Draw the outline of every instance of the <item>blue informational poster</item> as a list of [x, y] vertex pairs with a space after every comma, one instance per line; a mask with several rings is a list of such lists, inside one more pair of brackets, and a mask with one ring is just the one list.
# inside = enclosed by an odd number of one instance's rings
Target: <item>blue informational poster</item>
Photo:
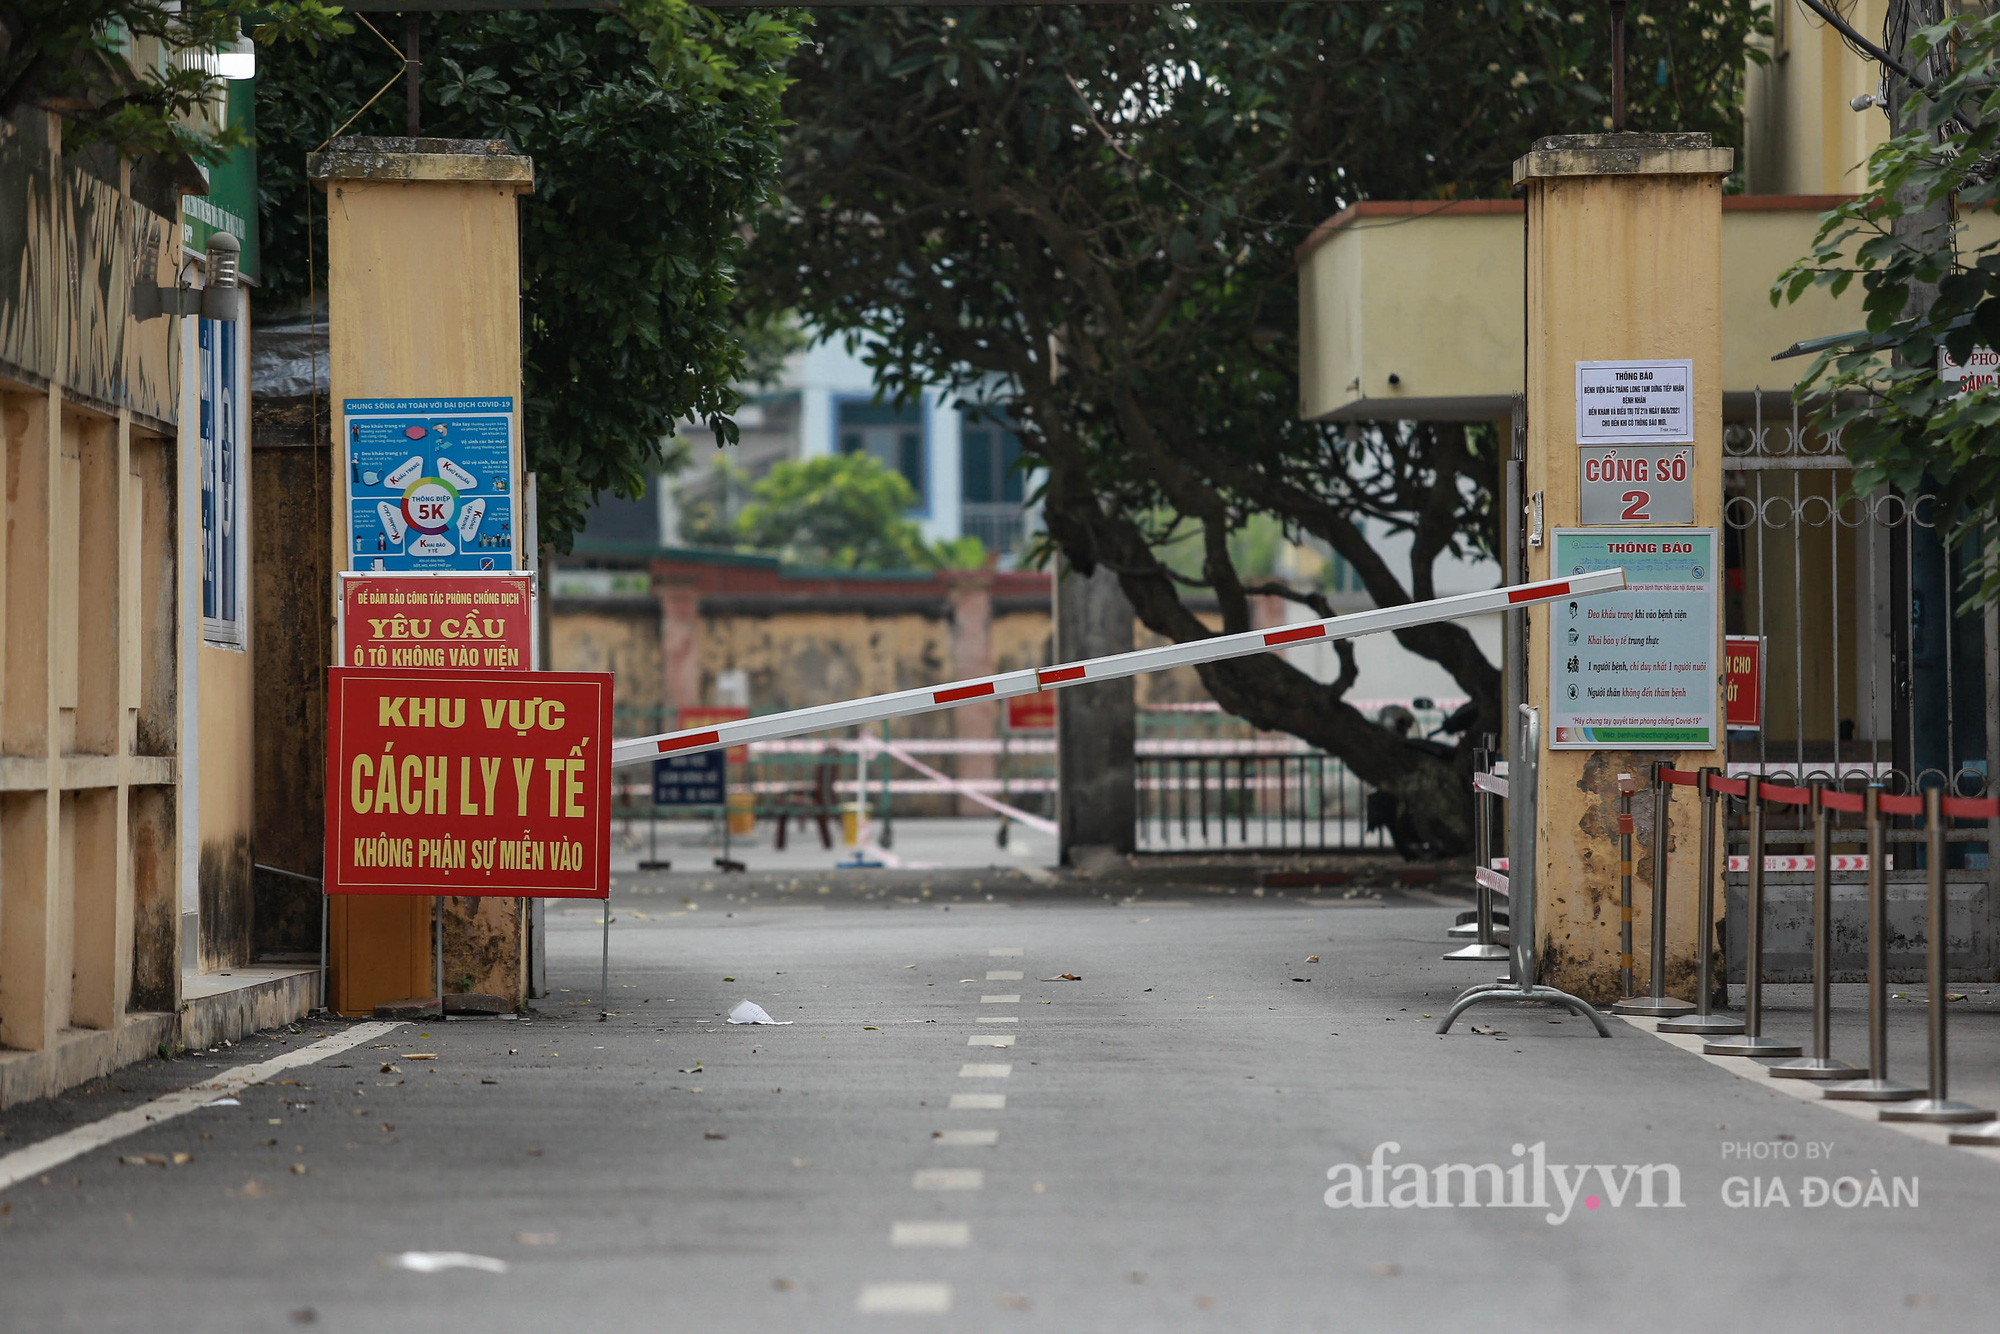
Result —
[[350, 569], [369, 571], [491, 571], [515, 569], [516, 536], [514, 482], [517, 475], [516, 438], [512, 398], [466, 398], [345, 399], [342, 432], [349, 511]]
[[653, 764], [653, 805], [658, 806], [723, 806], [725, 802], [726, 772], [726, 751], [717, 750], [695, 754], [670, 756], [656, 759]]
[[1719, 744], [1721, 671], [1718, 638], [1719, 543], [1714, 529], [1631, 528], [1554, 529], [1549, 578], [1623, 568], [1625, 590], [1549, 604], [1550, 749], [1709, 750]]

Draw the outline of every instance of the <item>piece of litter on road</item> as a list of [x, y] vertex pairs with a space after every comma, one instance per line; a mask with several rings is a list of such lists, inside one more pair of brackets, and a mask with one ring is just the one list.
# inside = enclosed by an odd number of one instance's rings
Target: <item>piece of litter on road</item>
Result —
[[390, 1263], [402, 1268], [421, 1273], [436, 1273], [455, 1268], [469, 1268], [499, 1274], [507, 1273], [509, 1268], [506, 1262], [497, 1258], [461, 1252], [424, 1252], [410, 1251], [392, 1258]]
[[1470, 1031], [1475, 1034], [1502, 1038], [1506, 1037], [1506, 1032], [1489, 1026], [1475, 1025], [1470, 1025]]
[[233, 1097], [225, 1097], [211, 1101], [205, 1105], [213, 1107], [241, 1106], [240, 1100]]
[[1306, 958], [1305, 962], [1310, 963], [1316, 963], [1321, 961], [1319, 955], [1313, 955]]
[[420, 1060], [432, 1060], [437, 1059], [437, 1053], [409, 1052], [405, 1052], [400, 1054], [401, 1059]]
[[727, 1022], [733, 1024], [788, 1025], [795, 1021], [776, 1021], [760, 1006], [753, 1002], [746, 1000], [739, 1003], [729, 1014]]
[[727, 1134], [720, 1132], [709, 1131], [704, 1133], [704, 1140], [727, 1140]]

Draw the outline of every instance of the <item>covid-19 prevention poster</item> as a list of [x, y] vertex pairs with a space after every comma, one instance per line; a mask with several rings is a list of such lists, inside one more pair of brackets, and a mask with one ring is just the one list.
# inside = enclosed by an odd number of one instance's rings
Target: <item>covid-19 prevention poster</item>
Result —
[[349, 569], [362, 571], [500, 571], [514, 568], [517, 533], [515, 487], [517, 472], [514, 402], [510, 397], [487, 398], [389, 398], [344, 400], [341, 429], [349, 519]]
[[1719, 735], [1717, 613], [1719, 546], [1714, 529], [1554, 529], [1550, 578], [1623, 568], [1625, 590], [1548, 604], [1551, 749], [1695, 750], [1713, 748]]

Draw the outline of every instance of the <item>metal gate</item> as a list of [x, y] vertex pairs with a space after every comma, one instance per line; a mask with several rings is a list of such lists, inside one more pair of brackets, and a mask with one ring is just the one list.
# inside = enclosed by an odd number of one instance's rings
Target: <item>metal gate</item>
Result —
[[[1726, 425], [1724, 437], [1725, 632], [1761, 639], [1763, 706], [1758, 730], [1730, 732], [1728, 769], [1798, 785], [1818, 781], [1853, 790], [1878, 781], [1897, 794], [1937, 785], [1958, 796], [1980, 796], [1992, 790], [1987, 763], [2000, 747], [2000, 625], [1994, 608], [1958, 614], [1970, 553], [1947, 549], [1935, 524], [1935, 496], [1884, 489], [1866, 497], [1849, 497], [1852, 472], [1836, 441], [1805, 429], [1788, 395], [1756, 393], [1747, 420]], [[1948, 848], [1949, 950], [1953, 980], [1993, 980], [2000, 972], [2000, 895], [1995, 895], [1989, 845], [1995, 829], [1954, 831]], [[1924, 963], [1924, 848], [1914, 827], [1890, 845], [1891, 968], [1898, 979], [1920, 980]], [[1772, 868], [1767, 875], [1767, 978], [1776, 982], [1809, 978], [1810, 873]], [[1834, 872], [1836, 978], [1859, 981], [1865, 974], [1861, 871]], [[1803, 828], [1768, 830], [1766, 856], [1799, 855]], [[1747, 861], [1727, 874], [1729, 919], [1740, 922]], [[1751, 856], [1745, 831], [1732, 825], [1728, 839], [1732, 859]], [[1729, 932], [1730, 971], [1742, 976], [1742, 932]], [[1859, 830], [1835, 846], [1836, 857], [1861, 854]]]

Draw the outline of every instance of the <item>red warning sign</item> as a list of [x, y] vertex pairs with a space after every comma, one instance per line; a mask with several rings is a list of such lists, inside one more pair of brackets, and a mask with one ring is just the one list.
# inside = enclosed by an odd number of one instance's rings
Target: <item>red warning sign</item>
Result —
[[413, 574], [343, 573], [337, 630], [340, 664], [357, 667], [374, 667], [526, 671], [530, 669], [533, 634], [532, 573], [498, 574], [417, 573]]
[[610, 674], [330, 668], [325, 883], [327, 893], [608, 898], [613, 680]]

